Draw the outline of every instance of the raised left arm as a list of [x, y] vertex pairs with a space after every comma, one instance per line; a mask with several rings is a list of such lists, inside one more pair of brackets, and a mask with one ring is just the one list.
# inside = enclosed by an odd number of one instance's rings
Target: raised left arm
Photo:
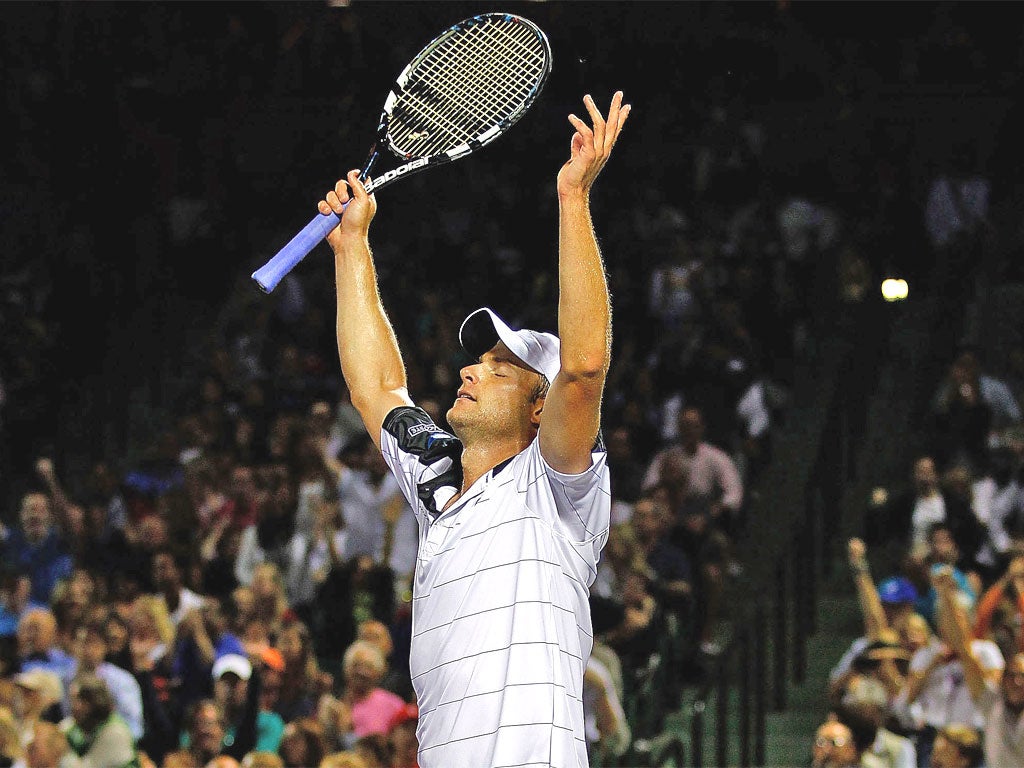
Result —
[[606, 120], [588, 94], [583, 101], [591, 117], [592, 127], [573, 114], [568, 117], [575, 130], [571, 141], [570, 158], [561, 168], [557, 181], [559, 208], [559, 282], [558, 333], [561, 342], [560, 371], [551, 386], [544, 404], [543, 419], [539, 435], [541, 454], [555, 470], [566, 473], [581, 473], [590, 466], [592, 449], [599, 430], [602, 393], [610, 362], [611, 340], [611, 308], [607, 280], [590, 213], [589, 195], [591, 187], [607, 160], [630, 111], [630, 105], [622, 105], [622, 91], [615, 93]]

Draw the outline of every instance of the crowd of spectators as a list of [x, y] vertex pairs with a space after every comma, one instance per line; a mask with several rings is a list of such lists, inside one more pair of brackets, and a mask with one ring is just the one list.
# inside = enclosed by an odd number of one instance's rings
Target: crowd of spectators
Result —
[[[1015, 363], [992, 350], [1017, 349], [1021, 338], [968, 340], [966, 313], [955, 312], [952, 325], [943, 324], [944, 365], [937, 380], [931, 377], [912, 434], [902, 436], [912, 457], [903, 485], [895, 492], [876, 486], [863, 521], [863, 536], [847, 541], [847, 557], [863, 617], [863, 630], [832, 668], [827, 689], [828, 710], [812, 741], [813, 766], [862, 766], [894, 768], [1024, 766], [1024, 484], [1024, 420]], [[958, 217], [951, 211], [937, 215], [949, 195], [950, 175], [938, 173], [924, 208], [936, 262], [937, 299], [968, 305], [987, 302], [989, 294], [980, 280], [999, 237], [986, 213], [989, 180], [979, 173], [962, 182], [960, 197], [971, 200]], [[873, 566], [885, 569], [879, 581], [873, 576]]]
[[[363, 147], [357, 126], [375, 121], [380, 92], [418, 44], [394, 34], [438, 25], [422, 7], [357, 1], [352, 4], [270, 4], [22, 7], [24, 38], [8, 31], [9, 104], [19, 131], [17, 161], [3, 181], [4, 205], [43, 245], [3, 278], [4, 355], [0, 361], [1, 481], [7, 498], [0, 556], [0, 713], [16, 734], [3, 742], [3, 757], [22, 765], [323, 766], [415, 766], [416, 703], [408, 671], [412, 580], [417, 540], [413, 516], [346, 397], [335, 355], [332, 284], [315, 252], [268, 297], [247, 276], [288, 233], [285, 211], [310, 205], [343, 169], [333, 147]], [[592, 593], [595, 645], [584, 683], [591, 752], [609, 764], [630, 750], [629, 696], [668, 627], [678, 628], [693, 679], [721, 649], [728, 581], [744, 573], [736, 544], [749, 524], [744, 513], [784, 420], [798, 360], [814, 357], [815, 341], [869, 298], [885, 263], [877, 244], [913, 248], [925, 235], [905, 214], [914, 191], [900, 163], [906, 135], [879, 133], [865, 163], [857, 143], [835, 146], [825, 164], [780, 139], [780, 123], [757, 109], [777, 99], [817, 99], [851, 136], [870, 119], [856, 112], [873, 70], [908, 88], [950, 65], [935, 52], [961, 48], [939, 24], [886, 75], [888, 49], [855, 37], [830, 43], [796, 19], [786, 3], [618, 13], [587, 4], [586, 20], [552, 2], [522, 9], [551, 33], [561, 68], [524, 129], [501, 138], [506, 150], [449, 170], [444, 182], [416, 176], [381, 203], [374, 246], [384, 298], [402, 341], [412, 395], [440, 424], [457, 388], [459, 322], [469, 309], [488, 304], [514, 322], [545, 329], [553, 322], [557, 286], [551, 273], [552, 183], [563, 146], [537, 149], [545, 124], [558, 128], [585, 88], [623, 87], [639, 111], [594, 208], [614, 297], [614, 348], [602, 423], [612, 471], [613, 525]], [[988, 506], [929, 520], [934, 504], [911, 505], [900, 530], [918, 563], [916, 589], [927, 595], [927, 566], [951, 554], [934, 523], [948, 520], [971, 595], [1003, 583], [1015, 528], [1004, 506], [1007, 478], [988, 469], [995, 444], [1021, 421], [979, 359], [966, 350], [935, 402], [937, 466], [965, 471]], [[153, 420], [125, 425], [125, 443], [68, 433], [55, 402], [84, 396], [97, 337], [125, 328], [163, 337], [137, 340], [132, 360], [108, 361], [106, 377], [162, 375]], [[117, 116], [80, 110], [93, 144], [76, 154], [58, 140], [62, 99], [81, 107], [99, 87], [117, 106]], [[631, 68], [591, 47], [604, 28], [628, 40], [653, 35], [649, 12], [665, 23]], [[678, 46], [677, 36], [696, 37], [684, 83], [641, 76]], [[698, 55], [715, 41], [746, 56], [777, 56], [774, 81], [763, 66], [733, 72], [722, 53]], [[343, 80], [345, 120], [320, 92], [326, 75]], [[87, 318], [69, 315], [68, 300], [85, 285], [96, 306]], [[173, 317], [176, 292], [210, 308], [203, 316]], [[33, 225], [56, 207], [71, 212], [65, 230]], [[386, 59], [378, 76], [350, 77], [372, 53]], [[932, 622], [947, 607], [941, 587], [922, 610]], [[157, 304], [159, 324], [132, 326], [141, 307]], [[978, 185], [970, 185], [964, 218], [987, 203]], [[952, 185], [928, 199], [942, 221]], [[878, 616], [866, 639], [873, 652], [886, 627]], [[1002, 639], [1013, 618], [1000, 612], [990, 631]], [[680, 95], [670, 113], [656, 97], [665, 87]], [[485, 9], [452, 2], [452, 20]], [[956, 59], [974, 69], [1003, 64], [994, 48], [989, 63]], [[96, 179], [96, 190], [68, 182], [70, 173]], [[116, 403], [103, 419], [126, 419], [125, 403]], [[131, 252], [132, 269], [105, 254]], [[62, 55], [39, 59], [49, 41]], [[696, 13], [705, 33], [686, 31]]]

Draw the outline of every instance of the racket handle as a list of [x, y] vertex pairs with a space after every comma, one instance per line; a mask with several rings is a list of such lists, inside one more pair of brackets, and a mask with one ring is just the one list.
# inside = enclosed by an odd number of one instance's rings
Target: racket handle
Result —
[[318, 214], [273, 257], [251, 275], [265, 293], [270, 293], [287, 274], [326, 237], [328, 233], [340, 224], [341, 217], [333, 212], [328, 214]]

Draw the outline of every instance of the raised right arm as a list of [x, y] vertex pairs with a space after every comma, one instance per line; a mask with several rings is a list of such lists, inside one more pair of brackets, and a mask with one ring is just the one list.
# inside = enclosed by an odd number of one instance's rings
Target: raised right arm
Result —
[[368, 237], [368, 229], [376, 210], [376, 202], [358, 179], [359, 171], [350, 171], [347, 177], [353, 198], [346, 209], [350, 191], [342, 179], [318, 206], [322, 213], [334, 212], [342, 216], [341, 224], [326, 236], [335, 256], [337, 308], [337, 342], [342, 372], [351, 394], [351, 399], [374, 443], [380, 448], [381, 427], [384, 419], [395, 407], [412, 404], [407, 391], [406, 373], [395, 334], [381, 302]]

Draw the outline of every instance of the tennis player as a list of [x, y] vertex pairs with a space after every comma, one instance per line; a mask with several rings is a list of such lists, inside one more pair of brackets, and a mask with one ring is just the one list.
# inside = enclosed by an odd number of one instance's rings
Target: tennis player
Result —
[[460, 370], [461, 385], [446, 418], [454, 434], [445, 431], [411, 401], [397, 340], [380, 300], [367, 232], [377, 206], [352, 170], [319, 204], [319, 211], [345, 215], [327, 239], [335, 254], [337, 289], [337, 337], [342, 371], [356, 408], [417, 513], [420, 531], [413, 597], [413, 633], [410, 668], [419, 708], [419, 763], [422, 768], [483, 768], [487, 766], [588, 766], [584, 728], [583, 677], [593, 641], [588, 596], [608, 530], [610, 512], [609, 475], [599, 435], [601, 397], [610, 359], [610, 301], [605, 273], [590, 214], [589, 194], [631, 110], [617, 91], [605, 118], [589, 95], [583, 99], [591, 125], [573, 114], [570, 156], [556, 176], [559, 205], [559, 274], [558, 336], [509, 326], [487, 307], [471, 313], [460, 328], [460, 342], [477, 362]]

